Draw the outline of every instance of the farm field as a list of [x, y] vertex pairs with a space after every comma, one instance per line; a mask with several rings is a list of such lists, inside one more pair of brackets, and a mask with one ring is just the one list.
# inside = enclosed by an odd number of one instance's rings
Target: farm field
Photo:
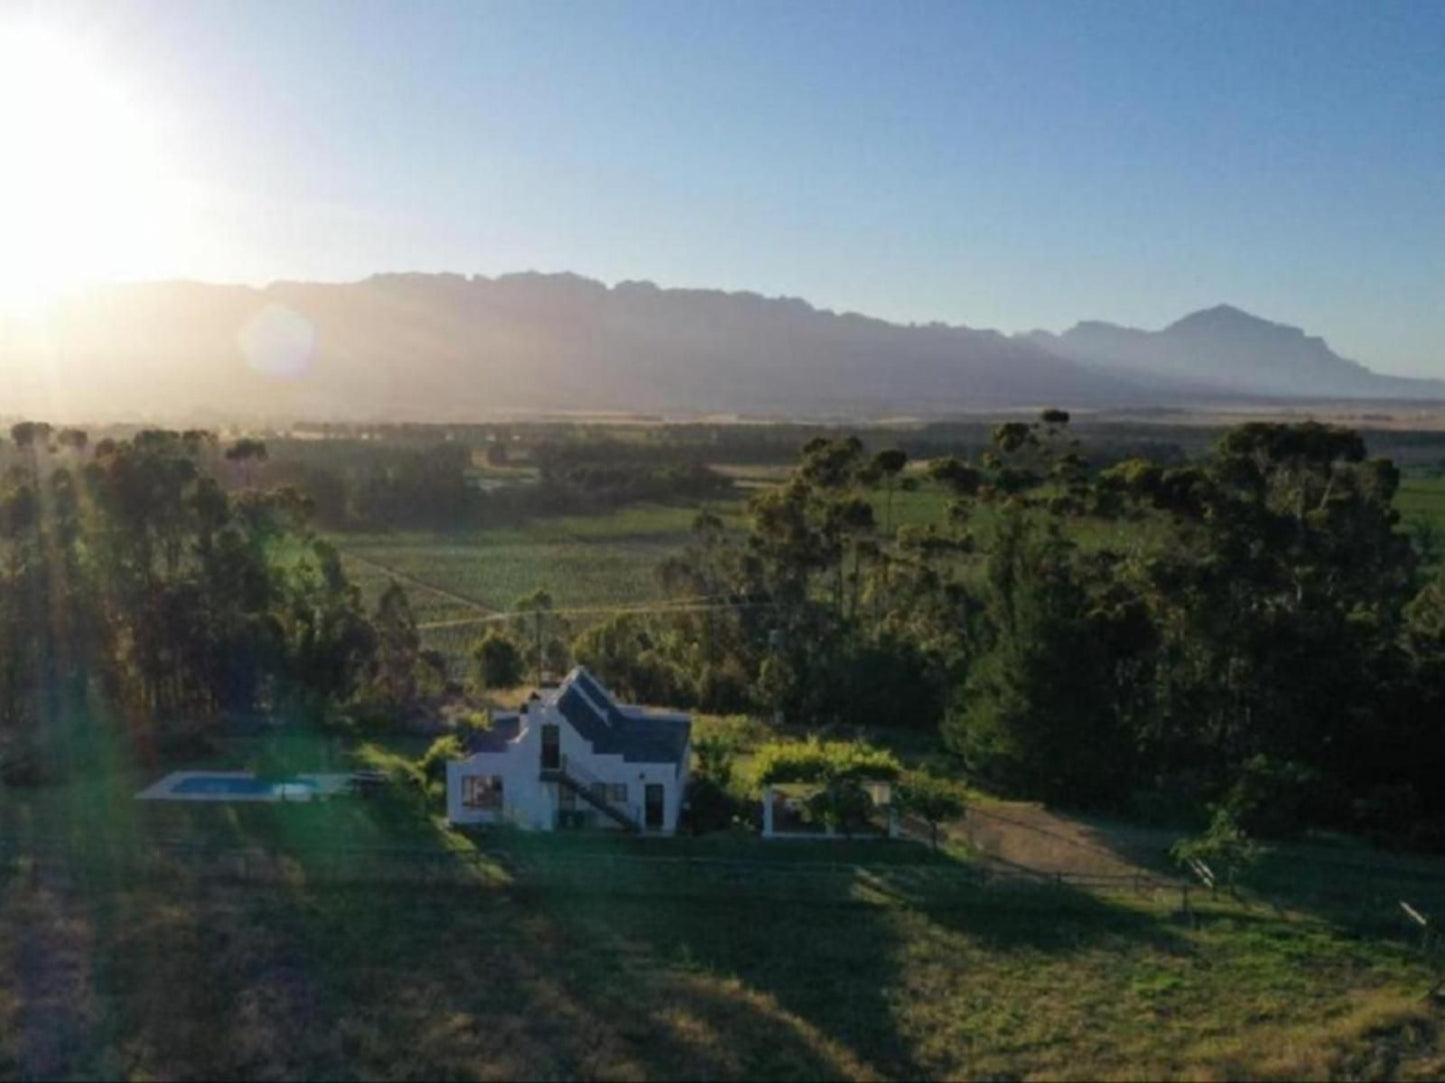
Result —
[[[643, 504], [606, 514], [540, 518], [522, 525], [463, 532], [338, 533], [331, 536], [370, 608], [393, 578], [405, 586], [427, 645], [460, 658], [483, 631], [530, 591], [545, 586], [575, 633], [619, 608], [644, 606], [664, 599], [657, 571], [662, 561], [685, 548], [698, 507]], [[881, 491], [875, 497], [877, 520], [898, 526], [947, 523], [950, 495], [940, 487], [920, 478], [916, 490], [894, 492], [891, 505]], [[1397, 502], [1405, 529], [1429, 528], [1445, 540], [1445, 478], [1411, 474], [1403, 479]], [[1158, 539], [1148, 519], [1124, 521], [1081, 520], [1074, 525], [1074, 537], [1083, 546], [1147, 551]], [[723, 467], [740, 486], [737, 499], [710, 507], [732, 528], [742, 530], [746, 498], [787, 476], [773, 467]], [[976, 510], [969, 526], [976, 531], [987, 530], [988, 510]]]
[[[538, 520], [523, 526], [457, 533], [397, 532], [386, 534], [337, 534], [331, 538], [343, 554], [348, 571], [372, 606], [393, 576], [406, 586], [419, 623], [454, 621], [509, 610], [518, 597], [544, 586], [560, 609], [642, 604], [662, 597], [656, 569], [663, 560], [686, 546], [697, 508], [640, 505], [603, 516], [577, 516]], [[740, 504], [716, 508], [728, 522], [740, 523]]]
[[1406, 474], [1402, 479], [1396, 502], [1402, 521], [1407, 527], [1416, 524], [1427, 524], [1436, 531], [1438, 538], [1445, 538], [1445, 477], [1417, 474]]
[[[664, 598], [657, 567], [688, 544], [697, 506], [634, 505], [603, 515], [540, 518], [523, 525], [461, 532], [336, 533], [329, 538], [342, 552], [349, 576], [361, 587], [367, 606], [372, 608], [392, 578], [403, 584], [428, 644], [448, 652], [463, 650], [487, 626], [484, 619], [508, 612], [518, 598], [541, 586], [549, 590], [558, 609], [567, 611], [574, 632], [605, 615], [611, 609], [651, 604]], [[941, 487], [923, 480], [914, 491], [895, 491], [891, 504], [881, 491], [874, 498], [877, 522], [895, 527], [947, 524], [951, 496]], [[1077, 538], [1086, 546], [1148, 547], [1152, 536], [1148, 522], [1106, 522], [1090, 520], [1077, 524]], [[735, 500], [708, 506], [732, 529], [743, 530], [746, 496], [778, 482], [777, 472], [738, 466], [739, 496]], [[973, 529], [986, 529], [988, 511], [975, 512]]]

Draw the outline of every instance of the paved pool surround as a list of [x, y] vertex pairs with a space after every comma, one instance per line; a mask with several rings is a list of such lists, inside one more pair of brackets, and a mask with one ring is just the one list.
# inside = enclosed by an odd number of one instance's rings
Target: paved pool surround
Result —
[[198, 771], [175, 771], [135, 795], [137, 800], [160, 800], [216, 802], [305, 802], [317, 797], [325, 798], [345, 791], [350, 778], [350, 774], [328, 774], [306, 773], [275, 781], [259, 779], [252, 772]]

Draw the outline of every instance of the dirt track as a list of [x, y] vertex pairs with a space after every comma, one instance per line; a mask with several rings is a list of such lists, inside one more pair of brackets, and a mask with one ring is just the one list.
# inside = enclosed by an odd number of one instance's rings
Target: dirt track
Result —
[[949, 825], [949, 836], [964, 839], [979, 854], [1006, 863], [1044, 872], [1104, 876], [1129, 875], [1143, 871], [1169, 872], [1166, 852], [1177, 836], [1177, 832], [1105, 823], [1057, 814], [1035, 804], [1008, 802], [971, 806], [962, 822]]

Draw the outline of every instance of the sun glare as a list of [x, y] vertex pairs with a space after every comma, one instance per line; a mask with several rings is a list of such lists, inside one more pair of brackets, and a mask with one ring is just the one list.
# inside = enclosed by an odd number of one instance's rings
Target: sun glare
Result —
[[164, 264], [159, 257], [178, 240], [178, 200], [155, 131], [123, 85], [77, 42], [41, 29], [0, 27], [0, 199], [0, 307], [36, 305], [64, 291], [97, 281], [132, 277]]

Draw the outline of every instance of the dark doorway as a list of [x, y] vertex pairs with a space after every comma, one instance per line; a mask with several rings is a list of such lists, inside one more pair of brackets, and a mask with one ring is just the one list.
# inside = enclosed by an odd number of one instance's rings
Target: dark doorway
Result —
[[648, 830], [661, 829], [664, 825], [664, 785], [649, 783], [645, 785], [645, 825]]
[[554, 724], [543, 724], [541, 732], [541, 770], [558, 770], [560, 766], [560, 740], [559, 727]]

